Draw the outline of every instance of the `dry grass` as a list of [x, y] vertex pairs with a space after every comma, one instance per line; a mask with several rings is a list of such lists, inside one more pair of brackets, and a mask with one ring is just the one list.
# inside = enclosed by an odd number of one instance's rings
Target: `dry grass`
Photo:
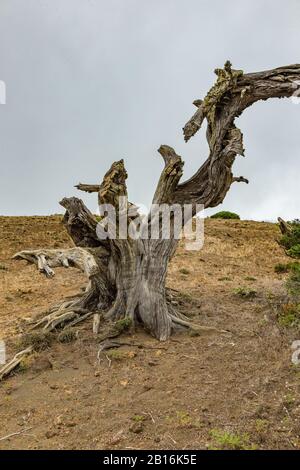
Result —
[[[13, 433], [19, 426], [32, 427], [31, 434], [24, 433], [1, 443], [2, 448], [50, 449], [154, 448], [162, 449], [187, 448], [300, 448], [300, 402], [300, 370], [291, 364], [291, 343], [299, 338], [294, 330], [281, 327], [271, 306], [285, 293], [285, 281], [288, 274], [274, 272], [274, 265], [290, 262], [275, 240], [280, 236], [275, 224], [230, 220], [207, 220], [205, 224], [205, 246], [200, 252], [185, 251], [182, 242], [170, 265], [167, 280], [168, 286], [181, 292], [173, 295], [176, 307], [197, 322], [229, 331], [226, 335], [215, 332], [191, 336], [183, 332], [162, 345], [142, 331], [124, 331], [124, 342], [139, 344], [146, 347], [123, 346], [117, 350], [122, 360], [103, 356], [97, 361], [98, 344], [91, 335], [91, 319], [80, 325], [76, 342], [73, 335], [52, 343], [51, 347], [37, 353], [33, 368], [26, 369], [22, 374], [11, 377], [0, 389], [0, 408], [1, 434]], [[62, 227], [58, 216], [46, 217], [0, 217], [0, 263], [8, 269], [0, 269], [0, 331], [3, 339], [23, 332], [25, 322], [44, 310], [51, 304], [79, 291], [86, 284], [83, 275], [75, 270], [57, 269], [54, 279], [46, 279], [38, 273], [34, 266], [21, 262], [14, 262], [9, 258], [17, 251], [28, 248], [71, 246], [71, 242]], [[249, 299], [241, 298], [233, 293], [244, 286], [256, 290], [256, 297]], [[132, 416], [144, 416], [140, 433], [132, 432]]]

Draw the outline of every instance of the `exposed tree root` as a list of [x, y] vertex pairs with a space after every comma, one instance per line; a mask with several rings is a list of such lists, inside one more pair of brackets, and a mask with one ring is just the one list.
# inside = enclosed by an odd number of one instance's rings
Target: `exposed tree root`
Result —
[[39, 319], [30, 327], [30, 331], [40, 329], [45, 332], [50, 332], [58, 328], [61, 328], [67, 326], [72, 326], [89, 317], [93, 312], [84, 306], [88, 306], [89, 302], [89, 292], [84, 294], [80, 297], [75, 298], [75, 300], [62, 302], [58, 307], [56, 306], [51, 312]]
[[0, 369], [0, 381], [4, 378], [8, 376], [11, 372], [19, 366], [24, 358], [33, 352], [33, 346], [32, 348], [31, 346], [26, 349], [21, 351], [14, 356], [12, 360], [7, 363], [4, 367]]
[[204, 325], [195, 324], [176, 316], [173, 314], [169, 313], [169, 315], [173, 323], [173, 326], [176, 328], [177, 325], [179, 325], [192, 330], [196, 331], [209, 332], [230, 333], [228, 330], [221, 330], [215, 327], [212, 327]]
[[75, 324], [82, 320], [82, 317], [86, 318], [100, 308], [105, 308], [109, 303], [111, 295], [109, 291], [108, 280], [105, 273], [106, 267], [105, 262], [107, 254], [105, 249], [101, 247], [90, 249], [75, 247], [74, 248], [58, 250], [28, 250], [19, 252], [14, 255], [13, 259], [23, 259], [35, 264], [40, 272], [45, 274], [48, 277], [53, 277], [55, 273], [52, 268], [62, 266], [66, 268], [73, 267], [80, 269], [87, 277], [89, 281], [85, 292], [70, 299], [57, 304], [50, 309], [47, 315], [36, 321], [30, 329], [33, 330], [40, 328], [45, 332], [49, 332], [59, 327]]
[[[33, 332], [36, 334], [45, 334], [59, 332], [59, 334], [64, 331], [87, 319], [94, 313], [83, 307], [88, 302], [90, 293], [88, 292], [81, 296], [74, 297], [70, 300], [64, 301], [52, 307], [47, 315], [37, 320], [28, 330], [29, 335]], [[99, 354], [106, 349], [113, 347], [118, 347], [125, 344], [114, 341], [115, 338], [121, 335], [124, 331], [129, 330], [133, 327], [132, 319], [128, 317], [125, 317], [113, 322], [109, 320], [105, 321], [106, 328], [96, 337], [100, 342]], [[228, 331], [218, 329], [214, 327], [205, 326], [192, 323], [182, 314], [178, 312], [170, 305], [168, 307], [168, 316], [172, 325], [172, 329], [190, 329], [197, 332], [211, 332], [228, 333]], [[18, 368], [25, 357], [31, 354], [36, 350], [33, 343], [25, 349], [16, 354], [13, 359], [4, 366], [0, 371], [0, 381], [6, 377], [14, 370]], [[99, 319], [103, 317], [102, 313], [98, 312]]]
[[[82, 294], [76, 295], [52, 306], [48, 311], [46, 315], [33, 322], [29, 328], [28, 332], [40, 333], [44, 334], [60, 332], [72, 327], [94, 315], [94, 320], [93, 331], [97, 334], [97, 338], [100, 342], [99, 354], [109, 347], [118, 347], [123, 344], [112, 340], [119, 336], [125, 331], [133, 327], [134, 323], [132, 318], [121, 313], [120, 306], [117, 301], [106, 312], [91, 310], [91, 306], [95, 305], [95, 296], [98, 296], [98, 292], [89, 284], [86, 291]], [[48, 276], [51, 270], [53, 275], [52, 267], [62, 266], [66, 267], [72, 265], [78, 267], [90, 277], [98, 267], [93, 264], [93, 259], [86, 255], [86, 250], [79, 248], [73, 248], [68, 250], [43, 250], [25, 251], [17, 253], [14, 257], [16, 259], [25, 259], [36, 264], [39, 270], [43, 273]], [[211, 332], [228, 333], [227, 331], [218, 329], [214, 327], [205, 326], [192, 323], [187, 317], [175, 309], [171, 303], [172, 294], [168, 291], [167, 300], [165, 306], [167, 315], [173, 330], [184, 329], [190, 329], [196, 332]], [[11, 372], [17, 368], [25, 357], [35, 351], [35, 345], [33, 344], [20, 352], [0, 370], [0, 380], [8, 376]], [[103, 332], [99, 336], [100, 318], [106, 319], [105, 323], [108, 328], [104, 328]], [[112, 315], [112, 312], [118, 312], [118, 315]], [[97, 324], [95, 330], [95, 319]]]

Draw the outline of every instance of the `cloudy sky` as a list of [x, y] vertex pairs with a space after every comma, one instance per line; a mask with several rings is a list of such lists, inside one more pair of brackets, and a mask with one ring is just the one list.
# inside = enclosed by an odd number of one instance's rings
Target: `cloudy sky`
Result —
[[[44, 214], [63, 212], [58, 202], [63, 196], [76, 195], [84, 200], [91, 210], [96, 211], [96, 196], [80, 193], [72, 186], [79, 182], [98, 183], [114, 159], [124, 158], [129, 175], [128, 184], [130, 200], [148, 206], [162, 167], [161, 158], [156, 151], [160, 144], [172, 145], [185, 161], [185, 178], [189, 177], [207, 157], [207, 147], [203, 131], [185, 145], [181, 129], [194, 112], [193, 100], [204, 96], [214, 81], [213, 69], [222, 66], [228, 58], [236, 68], [251, 72], [299, 62], [300, 26], [300, 4], [297, 0], [155, 0], [0, 0], [0, 79], [6, 83], [6, 105], [0, 104], [0, 156], [1, 160], [0, 211], [1, 215]], [[220, 208], [236, 211], [245, 219], [270, 220], [280, 215], [288, 219], [300, 216], [299, 198], [300, 152], [300, 107], [287, 100], [275, 100], [255, 105], [244, 113], [237, 123], [244, 133], [246, 158], [238, 157], [235, 166], [235, 174], [250, 178], [250, 185], [235, 184]]]

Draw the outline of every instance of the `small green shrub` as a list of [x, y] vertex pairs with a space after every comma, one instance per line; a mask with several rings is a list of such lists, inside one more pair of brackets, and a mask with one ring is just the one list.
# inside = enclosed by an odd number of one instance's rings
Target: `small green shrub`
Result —
[[288, 279], [287, 278], [286, 286], [288, 291], [291, 296], [296, 297], [296, 298], [300, 296], [300, 270], [296, 269], [293, 269]]
[[121, 333], [124, 331], [125, 331], [129, 330], [132, 325], [132, 320], [130, 317], [126, 317], [124, 318], [119, 320], [114, 324], [114, 328], [118, 331], [117, 332]]
[[300, 325], [300, 304], [298, 304], [290, 302], [291, 303], [283, 304], [281, 308], [278, 317], [278, 323], [282, 326], [287, 328], [292, 327], [299, 327]]
[[29, 369], [32, 365], [34, 361], [35, 355], [36, 354], [32, 354], [24, 357], [22, 359], [18, 366], [18, 371], [20, 372], [24, 372]]
[[200, 332], [197, 330], [193, 328], [190, 328], [188, 333], [190, 337], [195, 337], [200, 336]]
[[287, 251], [288, 256], [290, 256], [294, 258], [300, 258], [300, 244], [295, 244], [297, 245], [294, 245], [288, 250]]
[[70, 343], [76, 340], [77, 338], [77, 336], [76, 331], [75, 331], [70, 328], [63, 330], [59, 333], [58, 337], [58, 341], [61, 343]]
[[30, 346], [32, 346], [34, 351], [42, 351], [49, 348], [53, 342], [54, 336], [52, 333], [46, 332], [47, 333], [41, 332], [31, 332], [33, 333], [28, 333], [23, 335], [20, 340], [19, 344], [21, 348], [25, 349]]
[[178, 421], [178, 425], [179, 423], [180, 427], [184, 427], [188, 426], [192, 423], [192, 419], [189, 413], [185, 411], [176, 411], [176, 416]]
[[256, 446], [250, 443], [250, 440], [248, 434], [244, 434], [240, 435], [231, 433], [217, 429], [210, 430], [210, 434], [214, 441], [214, 446], [209, 447], [212, 449], [227, 450], [255, 450]]
[[126, 359], [127, 356], [124, 351], [121, 351], [117, 349], [111, 349], [106, 352], [106, 355], [109, 359], [117, 361], [121, 361], [125, 359]]
[[277, 319], [279, 324], [284, 327], [293, 327], [300, 328], [300, 262], [292, 262], [294, 263], [282, 264], [276, 265], [275, 268], [276, 272], [289, 272], [289, 275], [286, 281], [286, 286], [288, 294], [288, 300], [277, 309]]
[[281, 263], [276, 264], [274, 268], [275, 272], [278, 273], [287, 273], [291, 271], [298, 272], [300, 272], [300, 263], [296, 261], [294, 262], [285, 264]]
[[143, 415], [136, 415], [138, 414], [134, 415], [130, 418], [134, 421], [137, 422], [141, 422], [145, 421], [146, 417]]
[[181, 268], [180, 270], [179, 268], [179, 272], [182, 274], [186, 275], [190, 274], [190, 271], [189, 270], [185, 268]]
[[242, 298], [246, 299], [250, 299], [254, 298], [257, 294], [257, 291], [254, 289], [246, 287], [240, 287], [234, 290], [234, 294]]
[[238, 214], [228, 211], [221, 211], [211, 216], [210, 218], [217, 219], [235, 219], [240, 220], [240, 216]]
[[299, 273], [300, 275], [300, 263], [296, 261], [288, 264], [289, 270], [293, 273], [297, 273], [295, 274]]
[[117, 349], [119, 348], [113, 348], [106, 351], [105, 350], [105, 354], [110, 360], [119, 361], [127, 361], [132, 359], [136, 357], [136, 352], [135, 352], [131, 350], [126, 350], [128, 351]]
[[280, 240], [280, 244], [286, 249], [286, 253], [290, 256], [294, 258], [300, 258], [300, 223], [297, 221], [292, 221], [294, 222], [290, 223], [291, 231], [282, 236]]
[[262, 419], [260, 418], [255, 421], [255, 427], [256, 431], [258, 434], [262, 434], [266, 432], [267, 431], [269, 426], [269, 422], [265, 419]]
[[287, 273], [289, 269], [288, 266], [288, 264], [279, 263], [275, 265], [274, 270], [277, 273]]
[[288, 394], [284, 396], [283, 401], [283, 405], [289, 410], [291, 410], [293, 407], [295, 403], [296, 399], [294, 395], [290, 393], [288, 393]]

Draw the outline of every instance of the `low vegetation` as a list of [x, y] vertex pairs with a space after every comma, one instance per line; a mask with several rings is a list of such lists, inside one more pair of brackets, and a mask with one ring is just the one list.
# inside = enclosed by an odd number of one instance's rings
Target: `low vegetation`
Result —
[[285, 249], [287, 255], [293, 258], [300, 258], [300, 223], [299, 218], [287, 224], [288, 229], [282, 236], [279, 242]]
[[211, 450], [255, 450], [256, 446], [251, 443], [248, 434], [245, 433], [240, 435], [239, 434], [235, 434], [217, 429], [213, 429], [210, 433], [213, 440], [213, 444], [210, 447]]
[[276, 273], [287, 273], [291, 271], [299, 271], [300, 273], [300, 263], [298, 262], [293, 262], [291, 263], [280, 263], [276, 264], [274, 269]]
[[240, 216], [238, 214], [228, 211], [221, 211], [211, 216], [211, 218], [216, 219], [235, 219], [240, 220]]
[[239, 287], [234, 290], [234, 294], [242, 298], [247, 299], [251, 299], [255, 297], [257, 295], [257, 291], [254, 289], [247, 287]]
[[[290, 273], [286, 281], [287, 297], [287, 301], [283, 303], [278, 310], [277, 316], [278, 318], [278, 323], [282, 326], [287, 328], [292, 327], [300, 328], [300, 263], [296, 261], [294, 262], [284, 264], [280, 263], [275, 265], [275, 273]], [[293, 229], [284, 234], [280, 242], [285, 248], [288, 248], [287, 255], [290, 251], [296, 245], [292, 245], [297, 239], [298, 233], [300, 238], [300, 225], [298, 220], [288, 225]]]
[[33, 332], [24, 334], [21, 338], [19, 342], [19, 346], [21, 349], [25, 349], [29, 347], [32, 347], [33, 351], [39, 352], [48, 349], [51, 345], [54, 339], [54, 337], [53, 333], [46, 332], [46, 333], [42, 332], [38, 331], [40, 332]]
[[190, 271], [188, 269], [184, 268], [180, 268], [179, 271], [181, 274], [186, 275], [190, 274]]
[[291, 302], [282, 305], [280, 312], [278, 316], [278, 321], [281, 326], [286, 327], [295, 327], [299, 328], [300, 324], [300, 304], [299, 304]]

